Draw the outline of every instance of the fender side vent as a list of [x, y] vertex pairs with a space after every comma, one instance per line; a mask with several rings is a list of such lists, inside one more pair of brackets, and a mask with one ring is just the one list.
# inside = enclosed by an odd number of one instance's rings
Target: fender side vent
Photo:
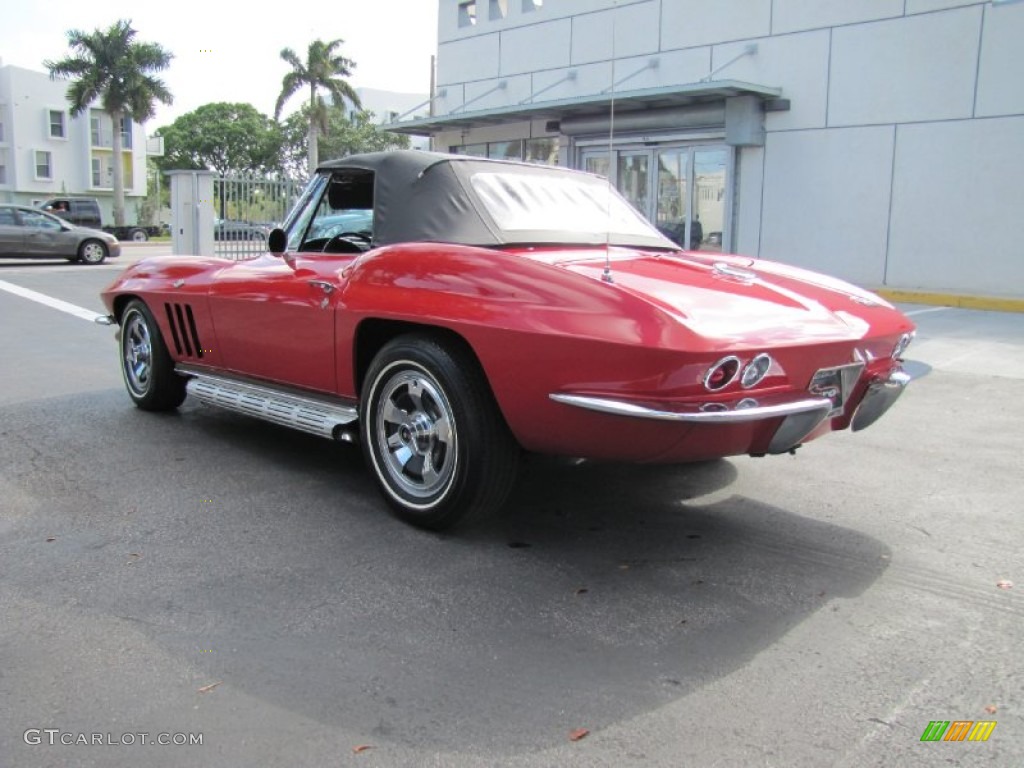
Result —
[[187, 304], [175, 304], [165, 303], [165, 309], [175, 349], [179, 356], [197, 357], [201, 359], [204, 353], [198, 334], [191, 306]]

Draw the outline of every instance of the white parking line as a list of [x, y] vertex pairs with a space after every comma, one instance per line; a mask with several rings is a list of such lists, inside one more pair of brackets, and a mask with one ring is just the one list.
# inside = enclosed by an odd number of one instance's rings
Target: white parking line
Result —
[[946, 311], [952, 308], [944, 306], [942, 307], [935, 307], [917, 310], [909, 311], [902, 313], [907, 316], [913, 316], [928, 313], [940, 311]]
[[91, 322], [95, 321], [101, 314], [55, 298], [16, 285], [0, 279], [0, 290], [28, 299]]

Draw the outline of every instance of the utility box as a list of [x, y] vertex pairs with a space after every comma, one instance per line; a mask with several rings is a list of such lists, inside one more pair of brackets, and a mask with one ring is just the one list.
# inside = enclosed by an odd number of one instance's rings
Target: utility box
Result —
[[172, 239], [172, 250], [173, 254], [214, 256], [214, 208], [213, 193], [215, 173], [208, 171], [175, 170], [166, 172], [171, 181]]

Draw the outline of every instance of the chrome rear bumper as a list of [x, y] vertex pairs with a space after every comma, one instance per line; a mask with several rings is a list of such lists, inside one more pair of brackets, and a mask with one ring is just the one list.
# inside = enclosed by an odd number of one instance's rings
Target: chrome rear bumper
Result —
[[851, 431], [859, 431], [871, 425], [881, 417], [898, 399], [907, 385], [911, 380], [911, 376], [902, 371], [895, 371], [886, 378], [873, 381], [858, 406], [851, 423]]
[[618, 415], [669, 421], [693, 423], [740, 423], [778, 418], [794, 415], [823, 412], [826, 417], [832, 406], [832, 401], [826, 398], [765, 398], [760, 401], [753, 398], [744, 398], [731, 405], [720, 403], [711, 403], [700, 406], [686, 406], [679, 410], [669, 411], [646, 406], [631, 402], [583, 395], [557, 394], [548, 395], [554, 401], [586, 409]]
[[[584, 395], [557, 393], [548, 395], [551, 400], [568, 405], [614, 415], [690, 424], [725, 425], [782, 419], [767, 448], [767, 454], [784, 453], [797, 446], [829, 418], [841, 416], [864, 365], [857, 364], [830, 369], [823, 369], [816, 374], [812, 387], [831, 376], [836, 379], [827, 387], [818, 386], [816, 392], [766, 396], [762, 398], [746, 397], [731, 403], [718, 402], [682, 405], [673, 410], [642, 403]], [[856, 409], [852, 422], [854, 432], [868, 427], [884, 414], [900, 395], [911, 377], [901, 371], [894, 371], [886, 377], [872, 381]]]
[[687, 406], [677, 411], [669, 411], [623, 401], [580, 395], [550, 394], [553, 401], [610, 414], [692, 424], [734, 424], [783, 419], [768, 445], [767, 452], [774, 454], [787, 452], [798, 444], [828, 418], [833, 409], [833, 401], [826, 397], [795, 397], [791, 395], [773, 396], [759, 400], [750, 397], [744, 398], [732, 404], [710, 403], [699, 406]]

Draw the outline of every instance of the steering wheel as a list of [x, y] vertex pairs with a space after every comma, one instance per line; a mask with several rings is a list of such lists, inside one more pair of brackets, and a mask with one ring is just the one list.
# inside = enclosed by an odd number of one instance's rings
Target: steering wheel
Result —
[[371, 240], [370, 236], [363, 232], [347, 231], [339, 234], [338, 237], [342, 237], [348, 239], [354, 239], [370, 244]]
[[[327, 240], [322, 249], [322, 253], [362, 253], [369, 248], [369, 239], [357, 233], [348, 232], [335, 235]], [[358, 243], [355, 238], [364, 241]]]

